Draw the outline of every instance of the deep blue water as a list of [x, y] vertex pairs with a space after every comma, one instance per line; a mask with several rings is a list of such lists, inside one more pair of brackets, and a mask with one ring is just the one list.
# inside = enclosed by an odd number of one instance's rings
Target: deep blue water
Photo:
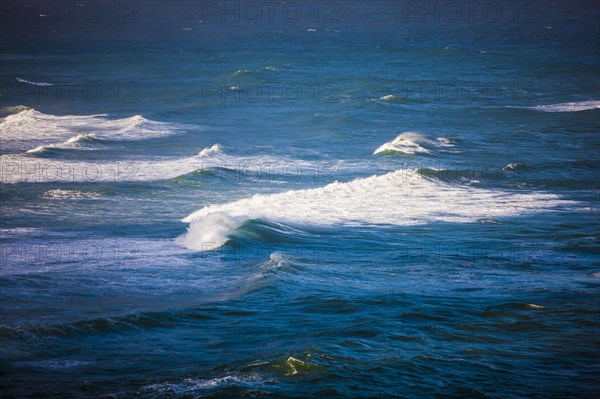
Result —
[[218, 397], [591, 398], [600, 394], [600, 5], [595, 2], [552, 2], [334, 1], [330, 2], [146, 1], [98, 2], [2, 2], [0, 50], [0, 209], [0, 382], [3, 397], [164, 398]]

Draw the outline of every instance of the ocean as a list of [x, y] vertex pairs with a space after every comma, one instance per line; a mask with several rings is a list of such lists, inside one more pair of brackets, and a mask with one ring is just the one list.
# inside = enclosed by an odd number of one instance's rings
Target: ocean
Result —
[[14, 398], [597, 398], [600, 392], [600, 5], [594, 1], [207, 1], [2, 1], [0, 9], [0, 397]]

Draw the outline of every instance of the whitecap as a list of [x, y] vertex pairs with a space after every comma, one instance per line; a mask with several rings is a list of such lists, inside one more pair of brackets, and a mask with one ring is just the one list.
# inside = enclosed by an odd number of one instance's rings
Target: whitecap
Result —
[[386, 95], [379, 98], [380, 101], [389, 102], [403, 102], [404, 100], [400, 97], [390, 94], [391, 95]]
[[190, 249], [199, 251], [223, 245], [228, 239], [228, 234], [247, 220], [262, 219], [288, 223], [328, 226], [335, 225], [411, 225], [438, 222], [467, 223], [549, 210], [559, 205], [572, 203], [550, 193], [518, 193], [458, 186], [430, 179], [424, 179], [416, 170], [401, 170], [386, 174], [359, 179], [345, 183], [335, 182], [316, 189], [293, 190], [271, 195], [258, 195], [229, 203], [208, 205], [181, 220], [189, 224], [187, 232], [176, 239], [177, 243]]
[[161, 137], [171, 135], [183, 129], [185, 125], [172, 123], [152, 121], [139, 115], [118, 119], [111, 119], [105, 114], [86, 115], [80, 116], [72, 115], [58, 116], [45, 114], [34, 109], [26, 109], [16, 114], [9, 115], [0, 122], [0, 138], [5, 148], [16, 150], [22, 149], [32, 153], [43, 151], [40, 146], [63, 148], [69, 148], [74, 144], [93, 137], [100, 140], [129, 141]]
[[385, 143], [376, 149], [372, 154], [376, 154], [387, 151], [392, 152], [397, 152], [405, 154], [430, 153], [432, 149], [439, 149], [443, 147], [452, 147], [455, 145], [448, 138], [442, 137], [431, 139], [419, 133], [413, 132], [404, 132], [397, 136], [394, 140]]
[[530, 309], [540, 310], [545, 308], [544, 306], [535, 304], [527, 304], [526, 307]]
[[64, 149], [69, 148], [78, 148], [85, 149], [78, 144], [84, 141], [95, 138], [97, 136], [94, 134], [79, 134], [68, 139], [62, 143], [58, 144], [41, 145], [34, 148], [26, 151], [27, 154], [35, 154], [44, 152], [48, 149], [55, 148], [60, 148]]
[[210, 147], [207, 147], [200, 151], [198, 155], [200, 156], [204, 156], [218, 154], [223, 154], [223, 149], [221, 145], [219, 144], [215, 144]]

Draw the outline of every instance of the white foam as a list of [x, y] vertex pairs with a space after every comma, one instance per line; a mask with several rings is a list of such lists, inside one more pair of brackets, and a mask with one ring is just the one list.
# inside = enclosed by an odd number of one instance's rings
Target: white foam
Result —
[[80, 134], [76, 136], [70, 138], [63, 143], [66, 145], [76, 143], [81, 141], [85, 139], [94, 138], [97, 136], [95, 134], [83, 135], [85, 134]]
[[264, 384], [263, 379], [258, 375], [250, 373], [243, 374], [235, 374], [209, 379], [187, 378], [180, 382], [151, 384], [142, 388], [147, 391], [153, 391], [162, 394], [172, 394], [181, 395], [185, 393], [190, 393], [196, 391], [214, 388], [225, 385], [259, 386]]
[[91, 139], [97, 136], [94, 134], [81, 134], [74, 136], [59, 144], [40, 145], [32, 149], [26, 151], [27, 154], [33, 154], [40, 153], [48, 149], [53, 148], [80, 148], [79, 143], [84, 141], [87, 139]]
[[203, 164], [207, 169], [218, 168], [229, 169], [248, 176], [260, 177], [264, 178], [269, 176], [273, 177], [278, 176], [286, 176], [290, 179], [298, 178], [302, 176], [309, 177], [313, 176], [319, 172], [319, 168], [327, 169], [331, 171], [341, 167], [348, 168], [342, 160], [333, 160], [325, 162], [309, 161], [281, 156], [265, 155], [245, 155], [233, 154], [229, 152], [220, 144], [216, 144], [205, 148], [199, 152], [198, 156]]
[[54, 147], [54, 145], [50, 145], [46, 146], [41, 145], [26, 151], [27, 153], [32, 154], [38, 153], [42, 152], [48, 148]]
[[391, 95], [386, 95], [379, 98], [380, 101], [389, 102], [402, 102], [404, 101], [402, 98], [395, 95], [389, 94]]
[[62, 116], [48, 115], [32, 109], [28, 109], [4, 118], [0, 124], [0, 138], [4, 148], [19, 150], [29, 149], [29, 153], [41, 152], [46, 148], [67, 148], [72, 147], [83, 140], [92, 137], [102, 140], [128, 141], [160, 137], [173, 134], [183, 127], [183, 125], [152, 121], [145, 118], [140, 115], [119, 119], [109, 119], [106, 114], [77, 116], [72, 115]]
[[574, 102], [563, 103], [544, 105], [533, 106], [527, 108], [538, 110], [544, 112], [576, 112], [594, 109], [600, 109], [600, 100], [596, 100], [592, 101]]
[[215, 154], [223, 154], [223, 150], [221, 145], [219, 144], [215, 144], [210, 147], [207, 147], [203, 149], [203, 150], [199, 152], [199, 156], [203, 157]]
[[250, 156], [241, 156], [227, 153], [220, 144], [216, 144], [200, 151], [198, 155], [187, 157], [157, 157], [149, 159], [133, 159], [110, 162], [106, 161], [76, 161], [34, 157], [23, 154], [8, 154], [0, 155], [0, 183], [17, 183], [26, 182], [35, 183], [58, 182], [108, 182], [153, 181], [171, 179], [200, 170], [228, 169], [236, 173], [237, 178], [243, 178], [249, 180], [262, 180], [269, 179], [273, 181], [278, 177], [284, 176], [287, 181], [307, 177], [326, 177], [328, 171], [334, 171], [343, 166], [341, 161], [324, 163], [290, 159], [282, 157], [254, 155]]
[[431, 139], [419, 133], [413, 132], [404, 132], [397, 136], [394, 140], [385, 143], [376, 149], [373, 154], [376, 154], [387, 151], [393, 152], [397, 152], [405, 154], [430, 153], [432, 149], [426, 148], [429, 147], [438, 149], [442, 147], [452, 147], [454, 146], [449, 139], [442, 137], [434, 139]]
[[260, 195], [220, 205], [208, 205], [183, 219], [189, 226], [186, 233], [177, 238], [177, 243], [190, 249], [199, 251], [223, 245], [228, 239], [228, 233], [247, 220], [259, 218], [282, 222], [322, 225], [410, 225], [437, 222], [467, 223], [484, 219], [506, 217], [550, 209], [560, 204], [570, 203], [554, 195], [542, 193], [516, 193], [481, 189], [444, 183], [424, 177], [414, 170], [403, 170], [344, 183], [336, 182], [316, 189], [294, 190], [272, 195]]
[[24, 182], [35, 183], [60, 182], [113, 182], [150, 181], [170, 179], [193, 172], [200, 169], [204, 169], [211, 166], [199, 156], [183, 158], [158, 158], [151, 160], [130, 160], [110, 162], [106, 161], [99, 162], [60, 160], [32, 157], [19, 154], [0, 155], [0, 183], [20, 183]]
[[262, 263], [257, 274], [253, 277], [258, 278], [264, 277], [265, 275], [275, 273], [281, 270], [292, 267], [293, 269], [293, 265], [289, 256], [284, 253], [280, 251], [275, 251], [270, 254], [267, 262]]
[[44, 82], [39, 82], [31, 81], [17, 77], [16, 80], [21, 83], [24, 83], [36, 86], [52, 86], [55, 84]]
[[544, 306], [535, 304], [527, 304], [526, 307], [530, 309], [540, 310], [545, 308]]
[[102, 196], [96, 193], [86, 192], [75, 190], [71, 190], [54, 189], [46, 191], [42, 196], [47, 199], [61, 199], [59, 200], [68, 199], [102, 199]]

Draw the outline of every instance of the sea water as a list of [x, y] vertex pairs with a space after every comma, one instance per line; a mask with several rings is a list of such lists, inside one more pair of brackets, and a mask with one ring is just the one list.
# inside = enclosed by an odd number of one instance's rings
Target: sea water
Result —
[[0, 127], [1, 289], [0, 349], [2, 390], [8, 397], [162, 398], [219, 397], [408, 397], [539, 398], [598, 397], [600, 376], [599, 341], [600, 46], [599, 5], [595, 2], [532, 2], [352, 1], [323, 2], [161, 1], [2, 2], [0, 53], [2, 90]]

